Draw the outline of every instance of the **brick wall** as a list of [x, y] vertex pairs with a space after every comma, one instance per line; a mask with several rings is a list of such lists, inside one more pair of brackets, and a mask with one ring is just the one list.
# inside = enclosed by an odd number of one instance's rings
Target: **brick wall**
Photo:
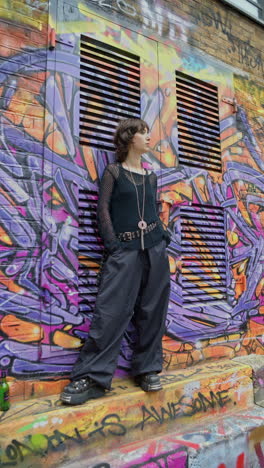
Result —
[[[175, 45], [184, 42], [226, 63], [246, 72], [254, 74], [255, 79], [262, 80], [264, 71], [263, 52], [264, 42], [263, 27], [220, 1], [214, 0], [177, 0], [173, 1], [165, 0], [154, 1], [146, 0], [119, 2], [115, 0], [107, 2], [98, 2], [85, 0], [83, 4], [98, 13], [118, 22], [122, 21], [123, 24], [140, 32]], [[64, 12], [65, 17], [68, 12]]]

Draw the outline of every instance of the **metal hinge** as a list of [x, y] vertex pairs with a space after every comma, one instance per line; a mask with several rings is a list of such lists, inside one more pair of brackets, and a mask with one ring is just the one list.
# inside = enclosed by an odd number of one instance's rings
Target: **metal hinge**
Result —
[[55, 49], [56, 41], [56, 32], [54, 28], [50, 28], [49, 31], [49, 50], [53, 50]]
[[70, 48], [74, 47], [74, 43], [73, 40], [72, 40], [67, 37], [66, 39], [64, 35], [58, 35], [57, 36], [56, 31], [54, 28], [50, 28], [49, 31], [49, 50], [54, 50], [56, 46], [56, 43], [62, 44], [65, 46], [72, 47]]
[[222, 100], [222, 102], [224, 102], [233, 106], [233, 113], [236, 113], [237, 111], [237, 102], [236, 98], [231, 98], [223, 97]]

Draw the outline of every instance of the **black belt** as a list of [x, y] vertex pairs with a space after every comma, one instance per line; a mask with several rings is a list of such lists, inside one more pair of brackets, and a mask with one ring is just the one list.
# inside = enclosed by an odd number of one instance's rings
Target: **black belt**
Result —
[[[117, 236], [120, 241], [131, 241], [131, 240], [140, 238], [141, 234], [141, 230], [136, 230], [138, 231], [119, 233]], [[145, 234], [152, 231], [157, 226], [157, 222], [154, 222], [150, 224], [143, 230], [144, 234]]]

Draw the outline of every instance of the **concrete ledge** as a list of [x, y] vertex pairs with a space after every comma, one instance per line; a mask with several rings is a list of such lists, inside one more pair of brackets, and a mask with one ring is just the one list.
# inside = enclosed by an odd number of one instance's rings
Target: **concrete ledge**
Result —
[[216, 417], [251, 407], [253, 403], [252, 370], [250, 366], [232, 361], [223, 360], [218, 362], [209, 363], [178, 371], [162, 374], [163, 390], [155, 393], [145, 393], [129, 379], [116, 379], [113, 383], [113, 388], [105, 397], [77, 407], [62, 406], [56, 396], [14, 404], [8, 412], [0, 416], [0, 428], [1, 466], [8, 466], [12, 461], [12, 466], [27, 467], [58, 466], [70, 456], [73, 460], [85, 452], [85, 457], [99, 455], [122, 445], [153, 438], [183, 428], [206, 420], [206, 423]]
[[263, 468], [264, 434], [264, 409], [253, 407], [245, 411], [241, 411], [232, 416], [217, 417], [213, 423], [188, 426], [188, 431], [181, 430], [181, 428], [175, 428], [175, 432], [164, 435], [164, 436], [127, 445], [122, 445], [117, 449], [87, 460], [84, 453], [79, 460], [64, 461], [63, 468], [87, 468], [119, 468], [138, 467], [154, 468], [158, 467], [175, 468], [244, 468], [248, 467]]
[[260, 355], [252, 354], [253, 355], [243, 356], [237, 357], [233, 359], [236, 362], [245, 364], [251, 367], [253, 372], [252, 373], [253, 380], [254, 398], [255, 404], [264, 407], [264, 355]]

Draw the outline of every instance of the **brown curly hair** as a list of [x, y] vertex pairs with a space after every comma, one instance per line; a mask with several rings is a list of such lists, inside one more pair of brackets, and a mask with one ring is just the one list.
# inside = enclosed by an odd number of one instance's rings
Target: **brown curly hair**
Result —
[[145, 130], [149, 131], [149, 127], [147, 123], [143, 120], [138, 118], [129, 118], [120, 121], [117, 127], [115, 132], [113, 141], [116, 148], [116, 160], [121, 163], [125, 161], [128, 153], [130, 144], [134, 136], [138, 132], [144, 132]]

